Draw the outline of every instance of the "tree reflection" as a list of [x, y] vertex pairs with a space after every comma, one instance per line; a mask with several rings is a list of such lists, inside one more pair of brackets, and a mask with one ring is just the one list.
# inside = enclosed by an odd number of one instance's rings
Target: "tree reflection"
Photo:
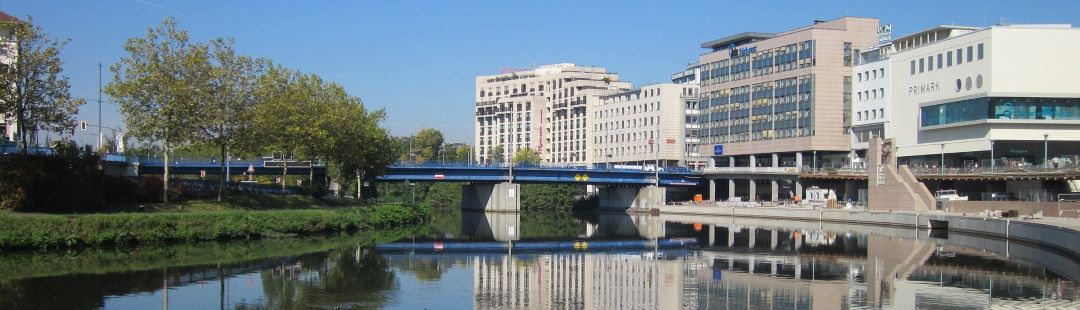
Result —
[[287, 309], [310, 308], [348, 308], [363, 309], [384, 307], [389, 300], [387, 292], [396, 288], [397, 284], [396, 277], [382, 257], [375, 253], [365, 250], [354, 251], [341, 250], [302, 256], [285, 262], [272, 269], [262, 271], [261, 276], [265, 299], [265, 305], [247, 305], [237, 308], [260, 308]]

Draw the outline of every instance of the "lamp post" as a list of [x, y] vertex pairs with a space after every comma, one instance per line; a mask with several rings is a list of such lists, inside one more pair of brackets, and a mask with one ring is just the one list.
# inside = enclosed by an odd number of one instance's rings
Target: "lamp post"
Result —
[[939, 173], [944, 174], [945, 164], [945, 145], [943, 142], [941, 145], [940, 143], [941, 153], [941, 158], [939, 168]]
[[990, 172], [993, 173], [995, 169], [994, 152], [994, 141], [990, 139]]
[[1048, 133], [1044, 133], [1044, 159], [1043, 164], [1045, 169], [1049, 167], [1047, 159], [1048, 155], [1048, 138], [1049, 134]]

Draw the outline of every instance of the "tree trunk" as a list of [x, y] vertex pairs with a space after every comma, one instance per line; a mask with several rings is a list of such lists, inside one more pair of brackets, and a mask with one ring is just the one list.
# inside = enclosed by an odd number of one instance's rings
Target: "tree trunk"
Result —
[[169, 187], [168, 183], [169, 179], [169, 149], [167, 142], [163, 144], [164, 171], [163, 184], [163, 203], [168, 206], [168, 191]]
[[287, 164], [288, 162], [287, 155], [283, 155], [283, 173], [281, 183], [283, 192], [286, 188], [287, 178], [287, 170], [288, 166]]
[[357, 199], [361, 201], [361, 203], [363, 202], [362, 197], [362, 180], [361, 175], [359, 171], [358, 170], [356, 174], [357, 180], [357, 193], [356, 195]]
[[220, 163], [220, 171], [219, 175], [220, 179], [217, 201], [220, 202], [222, 201], [224, 188], [226, 183], [226, 175], [225, 171], [226, 167], [225, 162], [226, 164], [226, 147], [223, 143], [220, 147], [221, 154]]
[[28, 150], [26, 128], [25, 111], [23, 103], [16, 102], [20, 105], [17, 109], [17, 120], [16, 118], [17, 125], [16, 125], [22, 149], [22, 154], [28, 154]]

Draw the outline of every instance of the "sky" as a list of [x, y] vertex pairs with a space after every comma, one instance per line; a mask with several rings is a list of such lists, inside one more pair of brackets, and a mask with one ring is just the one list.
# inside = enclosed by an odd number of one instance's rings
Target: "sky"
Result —
[[[0, 10], [20, 18], [33, 17], [33, 22], [54, 38], [71, 39], [61, 55], [65, 74], [71, 79], [71, 95], [88, 99], [76, 118], [97, 124], [98, 64], [103, 64], [105, 84], [112, 76], [107, 67], [127, 55], [122, 46], [128, 38], [141, 36], [168, 16], [174, 16], [195, 41], [204, 42], [217, 37], [232, 37], [239, 53], [271, 59], [275, 62], [338, 83], [368, 107], [385, 109], [388, 115], [384, 125], [395, 135], [410, 135], [423, 128], [441, 129], [448, 142], [472, 142], [475, 76], [497, 74], [503, 68], [523, 68], [564, 62], [603, 67], [635, 85], [670, 81], [670, 77], [705, 52], [700, 43], [746, 31], [779, 32], [842, 16], [874, 17], [893, 26], [894, 38], [939, 25], [990, 26], [1000, 23], [1017, 24], [1080, 23], [1080, 1], [829, 1], [809, 0], [787, 1], [487, 1], [465, 0], [433, 1], [222, 1], [108, 0], [86, 1], [12, 0], [0, 2]], [[104, 127], [125, 128], [117, 106], [106, 97], [102, 115]], [[79, 141], [96, 140], [96, 133], [81, 132], [76, 135]]]

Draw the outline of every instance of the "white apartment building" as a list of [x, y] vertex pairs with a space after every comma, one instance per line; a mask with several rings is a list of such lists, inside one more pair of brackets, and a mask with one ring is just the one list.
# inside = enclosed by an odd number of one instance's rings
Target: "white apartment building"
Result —
[[886, 89], [889, 105], [886, 109], [889, 121], [884, 125], [885, 136], [893, 138], [899, 160], [916, 168], [942, 165], [948, 168], [1050, 166], [1058, 164], [1074, 164], [1080, 151], [1080, 77], [1077, 73], [1080, 63], [1080, 29], [1065, 25], [1013, 25], [982, 28], [940, 26], [895, 40], [892, 45], [896, 52], [889, 60], [892, 64], [891, 85]]
[[[893, 52], [891, 43], [887, 38], [877, 45], [857, 51], [853, 73], [853, 92], [852, 113], [850, 113], [851, 133], [851, 163], [857, 167], [864, 166], [865, 153], [868, 148], [868, 140], [875, 137], [881, 138], [885, 137], [884, 128], [889, 119], [886, 113], [889, 109], [889, 96], [886, 96], [886, 90], [892, 91], [889, 76], [893, 72], [889, 58]], [[891, 33], [891, 25], [886, 25], [882, 27]]]
[[[14, 62], [18, 51], [15, 37], [14, 28], [9, 25], [23, 23], [20, 20], [1, 11], [0, 12], [0, 63], [6, 64], [10, 64]], [[0, 133], [4, 134], [0, 139], [0, 143], [10, 141], [16, 140], [17, 129], [16, 120], [12, 115], [6, 115], [0, 114]]]
[[662, 166], [688, 166], [700, 168], [704, 165], [704, 160], [698, 152], [699, 139], [696, 134], [700, 126], [698, 119], [700, 113], [697, 108], [699, 87], [695, 85], [665, 84], [655, 84], [631, 90], [617, 91], [601, 96], [597, 103], [589, 106], [590, 120], [590, 137], [589, 158], [592, 163], [651, 165], [655, 162]]
[[[599, 67], [584, 67], [569, 63], [562, 63], [530, 69], [505, 69], [504, 73], [477, 77], [475, 90], [476, 106], [474, 135], [476, 158], [480, 163], [497, 163], [495, 159], [502, 158], [505, 163], [520, 149], [532, 149], [537, 151], [545, 163], [588, 164], [588, 105], [598, 101], [600, 95], [612, 90], [630, 89], [630, 84], [618, 81], [618, 75]], [[501, 150], [502, 154], [493, 154]]]

